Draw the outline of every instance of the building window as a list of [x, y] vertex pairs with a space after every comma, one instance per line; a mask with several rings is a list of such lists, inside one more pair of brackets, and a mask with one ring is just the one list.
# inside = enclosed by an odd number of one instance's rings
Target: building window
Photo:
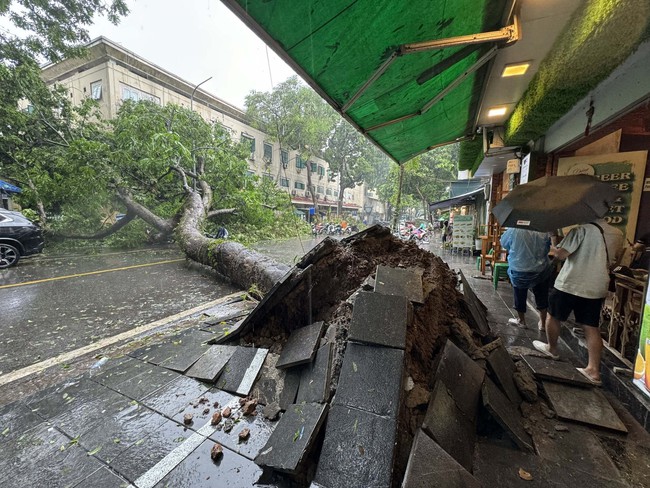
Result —
[[255, 142], [255, 138], [242, 133], [241, 138], [241, 142], [249, 148], [252, 155], [255, 153], [256, 144]]
[[326, 195], [327, 195], [331, 196], [332, 194], [332, 189], [328, 188], [326, 190]]
[[285, 178], [281, 178], [280, 181], [280, 186], [283, 187], [288, 188], [289, 186], [289, 179]]
[[273, 148], [272, 144], [264, 143], [263, 148], [264, 153], [263, 156], [264, 161], [268, 164], [272, 164], [272, 156]]
[[318, 168], [318, 174], [321, 178], [322, 177], [325, 175], [325, 168], [323, 166], [319, 165]]
[[323, 186], [318, 186], [317, 188], [317, 192], [318, 194], [322, 194], [324, 193], [324, 189]]
[[316, 173], [317, 169], [317, 164], [313, 162], [310, 162], [310, 169], [312, 173]]
[[94, 100], [101, 100], [102, 98], [102, 82], [101, 80], [91, 83], [90, 86], [91, 98]]
[[297, 182], [297, 180], [294, 184], [294, 188], [297, 189], [304, 190], [305, 188], [305, 184], [301, 182]]
[[334, 192], [334, 196], [337, 197], [339, 196], [339, 192], [335, 190]]
[[145, 92], [133, 87], [126, 85], [122, 85], [122, 101], [131, 100], [135, 102], [147, 100], [156, 103], [160, 106], [160, 98], [151, 94]]
[[282, 167], [286, 169], [288, 167], [289, 157], [288, 151], [284, 150], [281, 150], [280, 156], [281, 154], [281, 159]]
[[305, 161], [298, 155], [297, 157], [296, 155], [296, 168], [299, 169], [306, 168], [307, 165]]
[[273, 177], [272, 175], [268, 173], [265, 173], [262, 175], [264, 180], [271, 181], [273, 181]]

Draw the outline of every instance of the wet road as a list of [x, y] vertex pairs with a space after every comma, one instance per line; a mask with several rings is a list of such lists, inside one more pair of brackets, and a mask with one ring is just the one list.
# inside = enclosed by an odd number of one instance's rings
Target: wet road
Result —
[[92, 343], [96, 341], [169, 316], [236, 291], [233, 286], [217, 279], [212, 273], [188, 265], [182, 254], [176, 249], [159, 249], [83, 256], [40, 257], [23, 261], [16, 267], [0, 272], [0, 374], [4, 374]]

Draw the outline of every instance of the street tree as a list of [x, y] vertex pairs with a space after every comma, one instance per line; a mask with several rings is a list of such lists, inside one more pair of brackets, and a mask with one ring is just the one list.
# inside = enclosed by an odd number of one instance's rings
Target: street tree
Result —
[[[246, 98], [245, 104], [248, 116], [253, 126], [266, 133], [279, 143], [281, 149], [291, 149], [296, 151], [298, 159], [295, 163], [300, 170], [305, 170], [313, 206], [318, 209], [314, 182], [314, 173], [310, 159], [315, 156], [322, 156], [328, 136], [339, 117], [330, 106], [309, 87], [302, 83], [297, 76], [294, 76], [277, 85], [269, 92], [252, 91]], [[282, 165], [276, 178], [281, 178]]]

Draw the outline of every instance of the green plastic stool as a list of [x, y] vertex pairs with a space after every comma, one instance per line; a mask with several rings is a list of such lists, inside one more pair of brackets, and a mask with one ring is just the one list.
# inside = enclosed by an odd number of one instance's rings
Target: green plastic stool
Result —
[[498, 287], [499, 277], [503, 276], [507, 277], [508, 263], [493, 263], [493, 283], [495, 291]]

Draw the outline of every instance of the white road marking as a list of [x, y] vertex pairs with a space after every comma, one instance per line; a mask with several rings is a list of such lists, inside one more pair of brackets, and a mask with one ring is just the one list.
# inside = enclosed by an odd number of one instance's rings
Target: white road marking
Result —
[[242, 292], [237, 292], [165, 318], [149, 323], [122, 333], [106, 338], [94, 343], [26, 367], [6, 374], [0, 374], [0, 387], [17, 380], [40, 372], [50, 367], [69, 362], [77, 358], [121, 341], [126, 340], [151, 330], [168, 324], [200, 312], [205, 309], [213, 307], [231, 299], [242, 295]]
[[247, 396], [263, 364], [269, 349], [261, 349], [260, 347], [257, 351], [242, 380], [236, 391], [236, 393]]
[[129, 485], [129, 488], [152, 488], [157, 484], [186, 458], [204, 441], [213, 433], [216, 431], [216, 426], [212, 426], [210, 421], [189, 437], [181, 444], [169, 453], [160, 461], [137, 479], [133, 485]]

